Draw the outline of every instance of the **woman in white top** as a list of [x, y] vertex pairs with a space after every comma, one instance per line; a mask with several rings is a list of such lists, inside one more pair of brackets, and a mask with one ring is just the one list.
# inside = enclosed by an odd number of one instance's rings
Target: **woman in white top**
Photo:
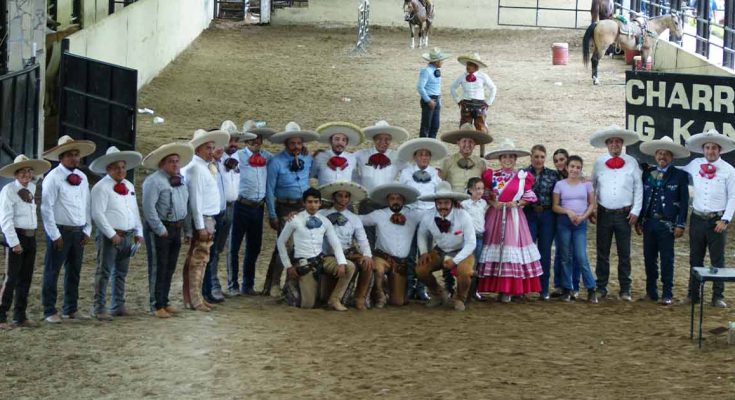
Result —
[[[461, 74], [450, 86], [450, 92], [454, 100], [460, 107], [460, 126], [466, 123], [473, 123], [476, 130], [487, 133], [485, 121], [487, 109], [494, 101], [497, 89], [493, 82], [486, 73], [478, 71], [482, 68], [488, 67], [481, 59], [478, 53], [471, 55], [467, 55], [458, 57], [458, 62], [466, 66], [466, 72]], [[462, 94], [461, 99], [457, 94], [457, 88], [461, 86], [462, 90]], [[485, 87], [489, 92], [487, 98], [485, 95]]]

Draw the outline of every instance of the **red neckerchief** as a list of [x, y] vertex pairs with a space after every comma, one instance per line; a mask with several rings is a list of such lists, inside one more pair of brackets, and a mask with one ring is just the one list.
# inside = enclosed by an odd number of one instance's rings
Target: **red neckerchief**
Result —
[[348, 161], [346, 158], [339, 156], [332, 156], [328, 161], [327, 165], [330, 169], [334, 170], [341, 169], [339, 170], [344, 170], [348, 165]]
[[467, 82], [475, 82], [477, 79], [474, 73], [468, 73], [465, 79], [466, 79]]
[[618, 156], [614, 156], [606, 161], [605, 163], [608, 168], [613, 169], [618, 169], [622, 168], [625, 164], [625, 160]]
[[707, 179], [712, 179], [715, 177], [717, 168], [713, 164], [709, 163], [705, 163], [700, 165], [700, 168], [699, 175]]
[[383, 153], [377, 153], [370, 156], [366, 165], [371, 166], [377, 169], [381, 169], [391, 165], [391, 161], [389, 157], [388, 157]]

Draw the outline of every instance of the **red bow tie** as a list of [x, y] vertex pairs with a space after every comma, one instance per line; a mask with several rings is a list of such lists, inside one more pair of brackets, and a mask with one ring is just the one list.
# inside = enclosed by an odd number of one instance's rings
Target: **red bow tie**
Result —
[[473, 74], [475, 73], [469, 73], [468, 75], [467, 73], [466, 80], [468, 82], [475, 82], [477, 80], [475, 75]]
[[606, 161], [605, 163], [608, 168], [613, 169], [618, 169], [622, 168], [625, 164], [625, 160], [618, 156], [614, 156]]
[[405, 225], [406, 221], [406, 217], [402, 214], [398, 213], [394, 213], [390, 218], [391, 223], [399, 225]]
[[707, 179], [712, 179], [715, 177], [717, 168], [713, 164], [709, 163], [705, 163], [700, 165], [700, 168], [699, 175]]
[[330, 169], [334, 170], [338, 169], [343, 170], [348, 167], [348, 161], [346, 158], [339, 156], [334, 156], [329, 159], [327, 165]]
[[256, 167], [256, 168], [260, 167], [264, 167], [266, 164], [266, 160], [260, 153], [256, 153], [252, 155], [251, 155], [249, 159], [249, 163], [252, 167]]
[[69, 184], [73, 186], [78, 186], [81, 184], [82, 180], [81, 176], [77, 174], [73, 173], [72, 173], [68, 175], [66, 179]]
[[389, 157], [388, 157], [383, 153], [377, 153], [370, 156], [367, 163], [368, 166], [371, 166], [377, 169], [381, 169], [391, 165], [391, 161]]
[[441, 233], [448, 233], [451, 227], [451, 221], [439, 217], [435, 217], [435, 222], [438, 228]]
[[115, 184], [113, 188], [116, 193], [120, 195], [126, 195], [130, 192], [129, 191], [126, 185], [123, 182], [119, 182]]

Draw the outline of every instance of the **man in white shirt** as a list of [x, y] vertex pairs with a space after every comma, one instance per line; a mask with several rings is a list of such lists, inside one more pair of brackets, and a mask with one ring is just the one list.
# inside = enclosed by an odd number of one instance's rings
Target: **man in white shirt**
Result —
[[[143, 231], [133, 184], [125, 178], [127, 171], [137, 167], [142, 162], [142, 155], [134, 151], [120, 151], [116, 146], [110, 146], [104, 156], [99, 157], [90, 166], [90, 170], [99, 175], [107, 174], [91, 189], [91, 209], [92, 219], [97, 229], [97, 264], [94, 282], [94, 316], [99, 320], [111, 320], [113, 316], [128, 316], [132, 314], [125, 308], [125, 280], [128, 272], [130, 259], [143, 241]], [[106, 295], [108, 282], [112, 282], [110, 314], [106, 309]]]
[[[720, 158], [721, 155], [735, 150], [735, 140], [714, 130], [690, 136], [685, 145], [691, 152], [703, 154], [703, 157], [694, 159], [682, 169], [691, 176], [694, 192], [689, 232], [690, 238], [690, 267], [704, 267], [704, 256], [709, 248], [711, 267], [725, 268], [725, 247], [727, 240], [727, 228], [735, 212], [735, 168]], [[727, 307], [724, 298], [724, 282], [713, 282], [712, 305], [719, 308]], [[700, 297], [699, 288], [691, 278], [690, 274], [688, 299], [693, 302], [703, 301]]]
[[[0, 229], [4, 236], [4, 245], [7, 249], [5, 278], [0, 286], [0, 330], [10, 329], [16, 326], [31, 327], [38, 325], [33, 321], [29, 320], [26, 315], [27, 301], [32, 279], [36, 255], [36, 243], [35, 234], [37, 227], [36, 204], [35, 200], [36, 186], [32, 181], [34, 174], [41, 175], [50, 169], [51, 164], [44, 160], [30, 160], [24, 155], [20, 155], [15, 158], [13, 163], [0, 168], [0, 177], [13, 178], [13, 182], [6, 184], [0, 191]], [[13, 312], [12, 325], [7, 322], [7, 315], [15, 296], [15, 303]]]
[[372, 202], [383, 208], [374, 211], [366, 215], [360, 216], [362, 222], [365, 227], [375, 227], [377, 237], [374, 252], [374, 279], [373, 294], [376, 308], [383, 308], [386, 303], [385, 291], [383, 287], [384, 275], [389, 272], [388, 280], [389, 284], [388, 290], [390, 305], [401, 306], [407, 303], [406, 291], [407, 287], [407, 275], [411, 246], [420, 218], [420, 214], [404, 206], [415, 202], [420, 194], [415, 188], [395, 183], [388, 183], [377, 187], [370, 191], [369, 196]]
[[593, 168], [592, 182], [594, 186], [598, 203], [597, 212], [597, 263], [596, 267], [597, 289], [601, 298], [606, 298], [609, 275], [609, 258], [613, 235], [616, 240], [618, 263], [619, 297], [625, 301], [632, 301], [631, 292], [631, 269], [630, 250], [631, 228], [636, 224], [642, 205], [642, 173], [635, 158], [622, 153], [623, 147], [637, 143], [640, 139], [637, 133], [614, 126], [595, 132], [590, 139], [591, 146], [599, 148], [607, 147], [608, 153], [597, 158]]
[[330, 144], [330, 149], [325, 151], [315, 153], [311, 171], [311, 177], [317, 179], [319, 187], [337, 181], [352, 181], [357, 162], [354, 155], [346, 151], [347, 147], [357, 146], [363, 142], [363, 134], [361, 129], [355, 125], [347, 122], [331, 122], [320, 126], [315, 130], [319, 135], [319, 142]]
[[65, 266], [63, 317], [67, 319], [84, 319], [89, 318], [78, 311], [78, 288], [84, 248], [91, 234], [91, 223], [89, 183], [85, 174], [78, 169], [82, 158], [94, 153], [96, 147], [93, 142], [84, 140], [74, 140], [68, 136], [60, 137], [56, 146], [44, 152], [43, 157], [50, 161], [59, 161], [58, 165], [47, 174], [42, 184], [41, 214], [47, 239], [42, 294], [45, 321], [49, 323], [61, 323], [56, 306], [58, 279], [61, 267]]
[[221, 212], [220, 194], [216, 182], [218, 171], [214, 159], [214, 150], [218, 147], [224, 147], [229, 139], [229, 135], [222, 131], [206, 131], [198, 129], [190, 143], [195, 150], [195, 154], [192, 161], [182, 170], [189, 193], [189, 209], [194, 231], [183, 272], [183, 294], [185, 306], [200, 311], [211, 311], [213, 305], [205, 301], [202, 296], [203, 275], [210, 256], [210, 249], [212, 245], [215, 231], [215, 216]]
[[[458, 56], [458, 62], [466, 66], [466, 72], [459, 75], [450, 86], [450, 92], [453, 98], [454, 102], [458, 104], [460, 108], [460, 126], [467, 123], [474, 124], [475, 129], [480, 132], [487, 133], [486, 118], [487, 110], [488, 106], [493, 104], [497, 90], [494, 83], [486, 73], [479, 71], [480, 68], [488, 68], [477, 52], [471, 55]], [[457, 96], [457, 88], [462, 87], [462, 97]], [[486, 87], [488, 91], [488, 97], [484, 96]]]
[[[340, 302], [341, 295], [354, 274], [354, 268], [348, 268], [347, 261], [344, 255], [340, 241], [330, 220], [318, 213], [321, 203], [321, 194], [317, 189], [309, 188], [303, 194], [303, 199], [305, 210], [298, 213], [292, 219], [286, 223], [277, 240], [278, 253], [287, 272], [288, 279], [286, 293], [290, 304], [297, 305], [301, 308], [312, 308], [316, 302], [319, 283], [320, 273], [332, 274], [338, 280], [334, 290], [329, 295], [329, 306], [333, 309], [339, 311], [347, 310]], [[323, 247], [325, 238], [333, 251], [336, 262], [324, 263]], [[293, 254], [297, 265], [293, 265], [288, 254], [287, 243], [292, 236], [294, 249]], [[294, 282], [298, 282], [298, 289], [294, 289]], [[300, 301], [292, 300], [299, 297]], [[337, 292], [342, 289], [342, 293]]]
[[[449, 298], [446, 292], [438, 283], [433, 274], [434, 271], [443, 270], [453, 271], [457, 277], [457, 288], [454, 294], [453, 306], [456, 311], [464, 311], [475, 265], [474, 253], [476, 246], [475, 229], [470, 215], [464, 210], [460, 208], [454, 208], [454, 204], [469, 199], [469, 195], [453, 192], [448, 182], [441, 182], [435, 194], [420, 197], [420, 201], [434, 201], [436, 207], [434, 212], [425, 216], [419, 226], [417, 237], [420, 256], [417, 267], [417, 275], [428, 287], [431, 298], [426, 306], [433, 307], [448, 303]], [[436, 246], [430, 249], [431, 238]]]

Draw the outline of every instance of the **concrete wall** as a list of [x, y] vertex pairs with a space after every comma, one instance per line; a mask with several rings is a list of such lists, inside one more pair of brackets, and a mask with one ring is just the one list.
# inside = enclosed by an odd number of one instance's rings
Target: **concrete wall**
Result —
[[214, 0], [142, 0], [124, 8], [69, 37], [71, 53], [115, 64], [138, 70], [138, 89], [149, 82], [209, 26], [213, 13]]
[[698, 54], [690, 52], [661, 39], [657, 44], [653, 57], [654, 62], [653, 69], [657, 71], [665, 72], [693, 74], [735, 77], [735, 71], [712, 64], [704, 57]]

